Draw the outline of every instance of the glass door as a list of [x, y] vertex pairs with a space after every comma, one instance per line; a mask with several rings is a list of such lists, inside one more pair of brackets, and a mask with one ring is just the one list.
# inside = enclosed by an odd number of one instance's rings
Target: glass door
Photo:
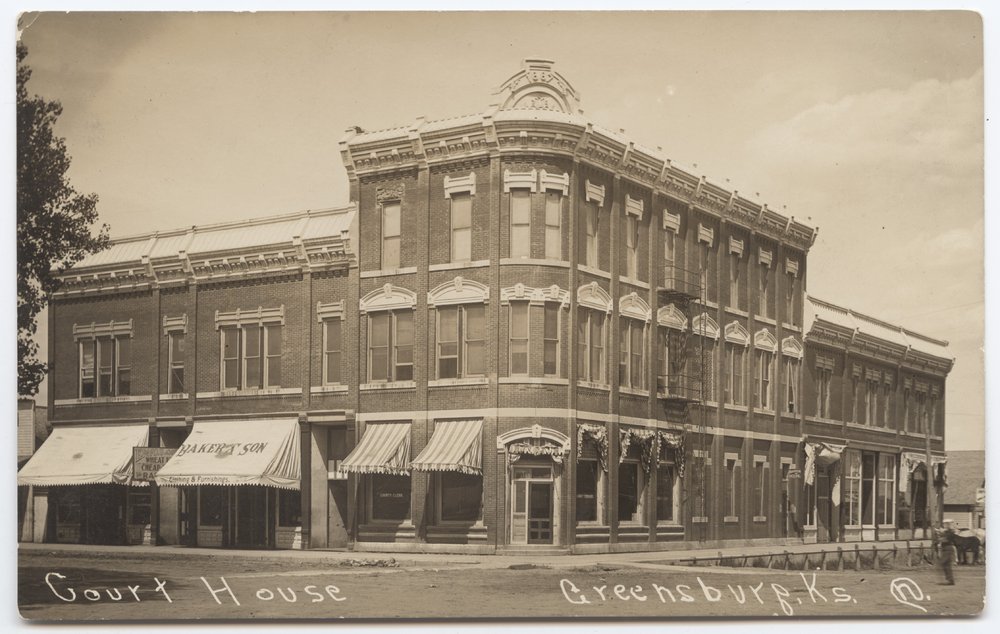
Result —
[[512, 471], [511, 480], [511, 503], [510, 544], [552, 544], [553, 502], [553, 478], [551, 465], [516, 466]]
[[530, 482], [528, 493], [528, 544], [552, 544], [552, 482]]

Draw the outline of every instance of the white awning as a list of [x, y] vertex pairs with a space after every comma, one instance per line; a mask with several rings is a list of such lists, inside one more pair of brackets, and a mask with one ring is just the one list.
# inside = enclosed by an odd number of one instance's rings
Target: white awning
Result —
[[148, 445], [149, 428], [147, 423], [130, 424], [56, 426], [38, 450], [18, 473], [17, 478], [18, 485], [59, 486], [115, 483], [128, 485], [131, 481], [133, 452], [134, 447], [144, 447]]
[[482, 420], [465, 420], [463, 421], [444, 421], [437, 423], [429, 443], [411, 463], [412, 469], [426, 471], [455, 471], [467, 474], [482, 475]]
[[299, 424], [296, 418], [285, 419], [200, 421], [195, 423], [190, 435], [173, 456], [156, 474], [155, 481], [160, 486], [235, 485], [259, 485], [299, 490], [301, 477]]
[[341, 471], [363, 474], [376, 474], [409, 475], [410, 423], [373, 423], [367, 425], [360, 442], [341, 464]]

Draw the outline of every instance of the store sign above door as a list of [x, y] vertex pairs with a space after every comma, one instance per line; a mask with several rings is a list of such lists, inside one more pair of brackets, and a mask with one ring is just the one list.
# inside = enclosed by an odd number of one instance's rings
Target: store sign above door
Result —
[[167, 463], [177, 450], [176, 448], [165, 448], [133, 447], [133, 480], [152, 482], [157, 472]]

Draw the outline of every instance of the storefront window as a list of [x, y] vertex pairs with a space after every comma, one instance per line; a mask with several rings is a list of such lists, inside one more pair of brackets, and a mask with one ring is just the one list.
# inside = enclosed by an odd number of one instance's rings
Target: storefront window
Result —
[[642, 484], [639, 462], [635, 461], [626, 461], [619, 466], [618, 499], [618, 520], [622, 522], [642, 522], [641, 494]]
[[887, 454], [879, 454], [879, 477], [877, 494], [876, 523], [882, 525], [892, 525], [895, 516], [894, 507], [894, 501], [896, 460], [895, 456]]
[[479, 520], [481, 515], [482, 489], [483, 480], [482, 476], [455, 472], [444, 472], [439, 475], [440, 497], [440, 521], [473, 522]]
[[224, 506], [226, 489], [214, 486], [199, 487], [199, 524], [203, 526], [221, 526], [222, 524]]
[[129, 508], [129, 516], [128, 523], [134, 525], [146, 525], [150, 524], [151, 512], [151, 497], [150, 493], [147, 489], [146, 491], [130, 491], [128, 500]]
[[875, 464], [876, 454], [865, 451], [862, 455], [862, 494], [861, 498], [862, 510], [862, 525], [870, 525], [874, 523], [875, 481], [876, 475], [876, 469]]
[[658, 521], [663, 522], [676, 522], [678, 518], [677, 519], [674, 506], [675, 498], [674, 486], [675, 484], [675, 474], [674, 465], [670, 464], [660, 464], [657, 470], [656, 499], [656, 516]]
[[300, 491], [280, 489], [278, 492], [278, 522], [280, 526], [297, 526], [301, 525], [301, 496]]
[[411, 480], [409, 476], [389, 475], [376, 474], [369, 477], [371, 490], [370, 499], [372, 520], [389, 521], [403, 521], [409, 517], [410, 503]]
[[56, 519], [57, 523], [79, 523], [81, 519], [80, 487], [63, 487], [58, 494], [58, 500], [56, 506]]
[[844, 454], [844, 480], [843, 505], [846, 515], [845, 525], [858, 527], [861, 523], [861, 476], [862, 472], [860, 451], [846, 450]]
[[576, 474], [576, 522], [598, 522], [598, 499], [600, 467], [597, 460], [580, 460], [577, 465]]

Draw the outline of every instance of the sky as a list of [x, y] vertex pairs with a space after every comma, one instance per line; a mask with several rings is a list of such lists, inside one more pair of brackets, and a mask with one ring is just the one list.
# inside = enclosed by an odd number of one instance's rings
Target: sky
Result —
[[949, 342], [955, 365], [946, 383], [947, 450], [984, 447], [983, 324], [984, 156], [982, 23], [970, 12], [910, 12], [870, 13], [706, 13], [690, 12], [574, 13], [26, 14], [19, 23], [33, 73], [29, 91], [63, 103], [58, 129], [74, 159], [69, 175], [76, 190], [100, 195], [99, 212], [114, 236], [339, 205], [348, 202], [347, 181], [337, 143], [349, 126], [375, 129], [483, 111], [495, 101], [494, 92], [529, 57], [547, 57], [580, 94], [584, 115], [647, 146], [659, 147], [674, 161], [820, 230], [809, 256], [808, 293]]

